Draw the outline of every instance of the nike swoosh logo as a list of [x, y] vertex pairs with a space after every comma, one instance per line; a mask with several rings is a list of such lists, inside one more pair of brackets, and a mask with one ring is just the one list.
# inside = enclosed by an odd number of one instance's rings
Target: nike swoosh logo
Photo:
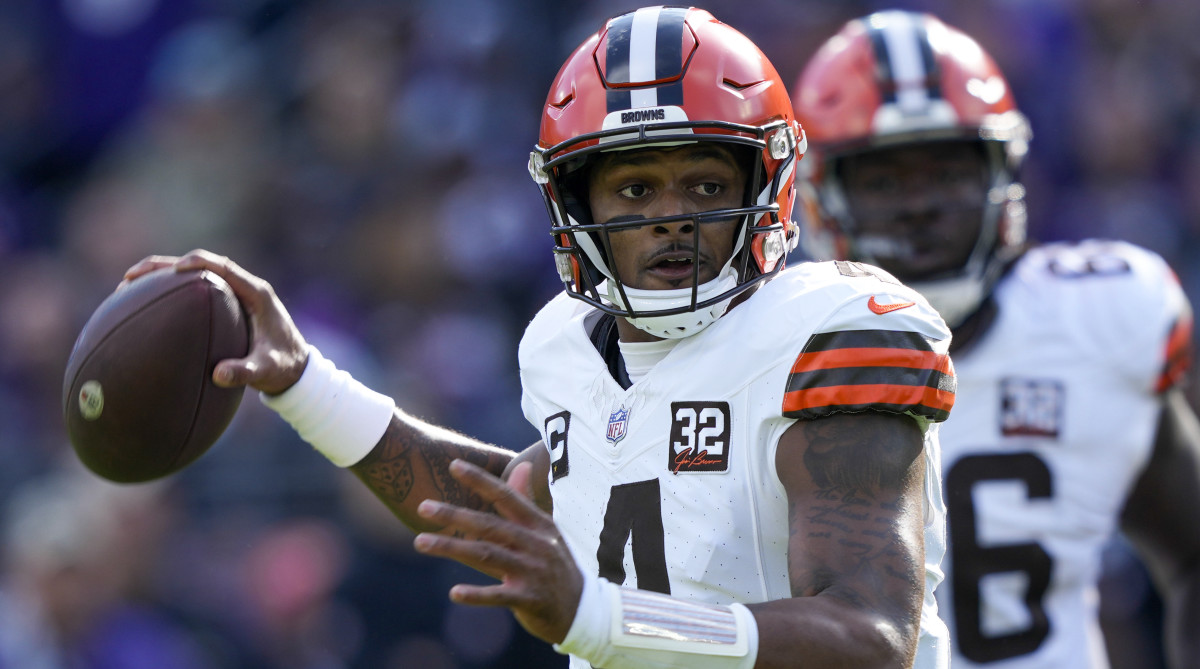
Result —
[[875, 296], [871, 296], [868, 301], [867, 306], [874, 313], [880, 315], [913, 306], [916, 302], [905, 302], [882, 305], [876, 302]]

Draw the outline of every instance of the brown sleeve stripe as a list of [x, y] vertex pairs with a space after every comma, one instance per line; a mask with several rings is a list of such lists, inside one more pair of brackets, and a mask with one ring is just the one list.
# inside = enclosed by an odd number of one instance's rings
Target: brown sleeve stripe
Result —
[[937, 421], [945, 420], [954, 402], [956, 383], [952, 364], [948, 355], [935, 352], [929, 342], [918, 333], [907, 331], [863, 330], [819, 334], [812, 337], [791, 368], [783, 401], [783, 414], [788, 418], [811, 419], [839, 412], [877, 410], [918, 415]]
[[[789, 375], [786, 393], [799, 392], [807, 389], [846, 386], [873, 385], [892, 385], [939, 388], [953, 392], [954, 373], [928, 367], [917, 367], [910, 365], [888, 367], [882, 366], [842, 367], [822, 369], [811, 372], [793, 373]], [[943, 356], [936, 356], [943, 359], [937, 365], [950, 364]]]
[[798, 357], [792, 368], [793, 374], [824, 369], [877, 366], [888, 367], [903, 367], [921, 369], [932, 368], [947, 374], [952, 374], [948, 356], [937, 354], [931, 350], [924, 352], [907, 349], [881, 348], [846, 348], [813, 353], [807, 351]]
[[932, 351], [932, 348], [926, 338], [917, 332], [909, 331], [874, 330], [845, 330], [834, 332], [813, 334], [803, 349], [805, 353], [838, 349], [859, 348], [893, 348]]

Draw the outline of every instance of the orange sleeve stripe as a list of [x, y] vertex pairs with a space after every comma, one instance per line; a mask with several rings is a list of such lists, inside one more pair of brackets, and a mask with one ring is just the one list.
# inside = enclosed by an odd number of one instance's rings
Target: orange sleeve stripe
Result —
[[784, 412], [790, 414], [820, 407], [855, 406], [874, 404], [887, 404], [907, 406], [924, 406], [939, 412], [947, 412], [953, 407], [955, 394], [952, 392], [926, 386], [873, 385], [851, 385], [810, 388], [788, 392], [784, 397]]
[[1173, 387], [1182, 381], [1193, 361], [1194, 352], [1193, 347], [1193, 319], [1190, 313], [1179, 318], [1173, 326], [1167, 340], [1164, 366], [1156, 386], [1156, 391], [1160, 393]]
[[844, 348], [802, 353], [796, 360], [791, 370], [793, 374], [816, 370], [846, 367], [901, 367], [919, 369], [931, 369], [947, 374], [954, 374], [949, 356], [931, 351], [921, 351], [897, 348]]
[[1167, 359], [1176, 358], [1192, 346], [1193, 324], [1193, 320], [1190, 314], [1189, 314], [1178, 319], [1173, 326], [1167, 342]]

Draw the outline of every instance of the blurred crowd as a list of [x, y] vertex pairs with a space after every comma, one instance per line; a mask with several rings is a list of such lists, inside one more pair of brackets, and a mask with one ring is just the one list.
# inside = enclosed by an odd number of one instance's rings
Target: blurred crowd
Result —
[[[414, 554], [407, 531], [348, 474], [326, 463], [249, 392], [228, 432], [202, 460], [168, 480], [132, 487], [105, 484], [76, 465], [62, 423], [62, 380], [72, 342], [91, 312], [140, 257], [203, 247], [229, 256], [272, 283], [309, 339], [340, 366], [418, 415], [517, 450], [538, 438], [521, 415], [515, 353], [519, 336], [533, 312], [557, 290], [545, 209], [525, 169], [546, 89], [565, 56], [608, 16], [644, 3], [583, 0], [6, 0], [0, 4], [0, 590], [0, 669], [228, 669], [452, 669], [565, 666], [561, 658], [523, 632], [506, 611], [456, 606], [445, 598], [449, 584], [479, 578], [466, 569]], [[818, 44], [850, 18], [891, 6], [931, 11], [977, 37], [1004, 69], [1036, 133], [1025, 173], [1032, 231], [1041, 240], [1119, 237], [1158, 251], [1174, 266], [1194, 304], [1200, 303], [1200, 7], [1192, 0], [906, 0], [894, 3], [841, 0], [715, 0], [702, 5], [759, 43], [789, 84]], [[1141, 570], [1117, 538], [1104, 591], [1115, 666], [1156, 667], [1156, 601]]]

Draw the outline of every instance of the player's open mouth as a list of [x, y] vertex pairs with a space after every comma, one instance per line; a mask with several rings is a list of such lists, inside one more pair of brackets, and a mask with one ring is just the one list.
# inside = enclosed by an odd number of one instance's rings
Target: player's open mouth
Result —
[[649, 272], [654, 276], [674, 283], [692, 278], [695, 264], [691, 253], [685, 256], [665, 257], [649, 267]]

